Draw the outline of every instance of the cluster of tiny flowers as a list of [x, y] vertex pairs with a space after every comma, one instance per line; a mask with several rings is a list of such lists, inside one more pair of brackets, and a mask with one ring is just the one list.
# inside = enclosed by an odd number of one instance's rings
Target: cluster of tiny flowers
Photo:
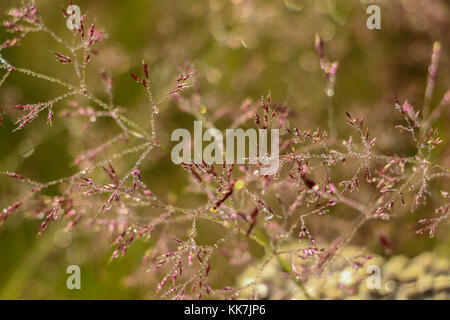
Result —
[[[163, 297], [178, 299], [210, 297], [236, 298], [243, 289], [232, 284], [216, 288], [214, 283], [219, 275], [215, 274], [216, 257], [227, 257], [232, 266], [245, 266], [251, 258], [249, 243], [260, 245], [307, 297], [312, 297], [302, 283], [313, 275], [321, 274], [339, 253], [340, 249], [348, 244], [362, 226], [373, 220], [390, 220], [405, 211], [413, 211], [426, 204], [432, 195], [442, 193], [434, 217], [421, 219], [418, 234], [434, 235], [449, 217], [449, 192], [434, 189], [434, 180], [450, 178], [450, 170], [432, 161], [432, 153], [443, 141], [433, 126], [450, 104], [450, 90], [433, 110], [428, 106], [436, 81], [441, 48], [438, 42], [434, 45], [427, 84], [424, 112], [408, 102], [393, 101], [393, 109], [397, 114], [399, 135], [408, 135], [417, 151], [414, 156], [385, 155], [376, 149], [376, 138], [370, 133], [363, 116], [347, 112], [347, 124], [355, 134], [342, 140], [334, 122], [334, 110], [329, 108], [329, 127], [321, 129], [302, 129], [294, 125], [295, 112], [283, 103], [276, 103], [270, 94], [257, 100], [245, 99], [237, 109], [225, 108], [217, 110], [218, 117], [231, 119], [232, 129], [244, 125], [264, 129], [277, 129], [283, 133], [280, 142], [279, 168], [275, 175], [259, 175], [263, 163], [210, 165], [205, 162], [180, 163], [189, 181], [188, 193], [204, 196], [205, 202], [194, 208], [179, 207], [161, 197], [144, 177], [142, 165], [155, 151], [168, 151], [156, 126], [163, 104], [170, 99], [184, 112], [201, 121], [206, 117], [200, 94], [195, 89], [195, 69], [187, 64], [171, 88], [157, 99], [153, 90], [150, 66], [144, 62], [141, 71], [130, 75], [146, 94], [146, 125], [141, 125], [125, 116], [125, 110], [115, 105], [113, 98], [113, 78], [105, 71], [100, 72], [99, 78], [109, 99], [105, 101], [95, 95], [86, 82], [86, 69], [97, 53], [95, 45], [107, 36], [92, 23], [88, 28], [87, 17], [83, 16], [79, 28], [73, 31], [74, 42], [71, 46], [47, 27], [32, 2], [9, 12], [9, 19], [3, 25], [14, 36], [0, 45], [0, 70], [5, 72], [1, 85], [11, 73], [18, 72], [52, 86], [61, 87], [66, 92], [43, 102], [0, 107], [0, 124], [8, 121], [15, 112], [24, 112], [16, 121], [16, 130], [26, 130], [32, 121], [45, 112], [48, 125], [53, 124], [56, 110], [61, 118], [87, 118], [84, 131], [92, 130], [97, 118], [103, 117], [113, 121], [120, 133], [83, 152], [72, 163], [80, 170], [73, 175], [46, 182], [36, 182], [14, 171], [3, 174], [29, 185], [29, 191], [0, 212], [0, 225], [20, 210], [42, 221], [37, 233], [42, 234], [57, 220], [63, 221], [66, 229], [96, 230], [111, 236], [113, 247], [110, 259], [120, 259], [136, 241], [147, 241], [149, 249], [143, 256], [142, 267], [158, 278], [155, 290]], [[75, 70], [76, 79], [69, 83], [49, 75], [11, 65], [5, 57], [8, 48], [19, 45], [24, 37], [33, 32], [42, 32], [64, 47], [65, 52], [51, 52], [58, 62]], [[327, 241], [309, 222], [336, 210], [357, 213], [349, 229]], [[325, 82], [325, 95], [331, 100], [334, 94], [338, 62], [330, 62], [325, 53], [324, 41], [317, 35], [315, 45]], [[205, 221], [215, 226], [217, 238], [207, 243], [199, 240], [199, 232], [212, 232], [198, 226]], [[361, 268], [372, 257], [361, 254], [348, 262], [356, 269]], [[137, 155], [137, 159], [130, 167], [119, 162], [128, 155]], [[61, 194], [54, 196], [45, 195], [44, 191], [53, 186], [60, 186]], [[379, 242], [387, 249], [393, 247], [388, 239], [379, 233]], [[287, 263], [291, 256], [300, 257], [305, 264]], [[296, 248], [284, 251], [284, 245], [294, 243]], [[359, 196], [369, 189], [372, 197]], [[258, 277], [247, 286], [258, 286]], [[269, 261], [262, 261], [261, 274]], [[342, 177], [344, 170], [351, 171], [350, 176]], [[216, 128], [212, 118], [207, 126]], [[120, 152], [110, 151], [120, 145]], [[64, 10], [63, 17], [70, 17]], [[89, 101], [90, 105], [79, 101]]]

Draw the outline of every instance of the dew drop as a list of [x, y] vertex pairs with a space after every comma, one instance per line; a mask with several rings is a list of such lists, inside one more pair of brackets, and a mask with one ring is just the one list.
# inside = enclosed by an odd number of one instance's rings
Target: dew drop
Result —
[[334, 96], [334, 90], [330, 88], [330, 89], [327, 90], [326, 94], [330, 97]]

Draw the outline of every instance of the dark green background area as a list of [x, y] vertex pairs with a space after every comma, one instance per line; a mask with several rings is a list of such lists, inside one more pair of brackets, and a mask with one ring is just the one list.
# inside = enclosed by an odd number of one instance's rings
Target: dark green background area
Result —
[[[98, 95], [103, 97], [98, 70], [105, 69], [113, 74], [115, 103], [126, 110], [126, 115], [142, 126], [148, 126], [148, 108], [144, 103], [144, 92], [130, 77], [130, 72], [140, 72], [141, 60], [149, 62], [154, 94], [159, 98], [172, 87], [185, 62], [190, 60], [198, 70], [199, 88], [208, 116], [220, 107], [237, 108], [243, 100], [249, 97], [256, 100], [270, 92], [273, 100], [286, 104], [297, 113], [296, 124], [303, 128], [327, 128], [327, 103], [324, 93], [324, 81], [314, 49], [314, 37], [317, 32], [324, 38], [326, 55], [339, 63], [334, 102], [335, 114], [341, 139], [350, 132], [345, 123], [345, 110], [365, 116], [368, 125], [377, 137], [377, 145], [382, 151], [407, 154], [413, 152], [411, 144], [390, 137], [399, 133], [393, 128], [400, 121], [393, 111], [393, 99], [406, 100], [416, 106], [422, 105], [428, 66], [433, 42], [440, 41], [442, 45], [441, 66], [433, 104], [438, 103], [450, 84], [448, 31], [450, 26], [448, 1], [428, 0], [426, 10], [421, 8], [418, 1], [381, 1], [382, 30], [367, 30], [366, 25], [365, 1], [355, 0], [255, 0], [251, 1], [205, 0], [192, 1], [180, 0], [113, 0], [86, 1], [75, 1], [90, 22], [95, 18], [97, 27], [106, 31], [108, 38], [98, 47], [99, 55], [95, 57], [88, 73], [88, 83]], [[40, 221], [25, 219], [19, 211], [0, 227], [0, 298], [55, 299], [75, 298], [135, 299], [154, 297], [156, 284], [150, 288], [128, 285], [127, 278], [136, 270], [149, 244], [142, 241], [135, 243], [124, 258], [110, 263], [109, 258], [113, 250], [106, 239], [96, 242], [87, 234], [74, 234], [70, 247], [59, 248], [55, 243], [57, 226], [51, 227], [37, 240]], [[92, 146], [75, 140], [81, 123], [55, 117], [53, 126], [49, 127], [42, 116], [22, 130], [12, 133], [17, 113], [9, 111], [4, 127], [0, 127], [0, 171], [14, 171], [41, 182], [71, 175], [78, 169], [70, 164], [79, 152]], [[5, 50], [1, 53], [15, 66], [21, 66], [72, 82], [75, 76], [70, 68], [57, 63], [52, 53], [62, 49], [43, 34], [27, 36], [20, 47]], [[61, 94], [61, 89], [14, 72], [0, 90], [0, 107], [42, 101]], [[187, 179], [181, 170], [173, 165], [167, 155], [160, 155], [163, 160], [143, 164], [144, 181], [152, 181], [153, 189], [163, 198], [174, 195], [181, 199], [187, 195], [184, 189]], [[413, 235], [420, 212], [398, 220], [386, 231], [395, 243], [395, 254], [415, 255], [450, 239], [446, 235], [433, 240]], [[61, 12], [69, 1], [38, 0], [37, 5], [47, 25], [65, 39], [71, 39]], [[164, 143], [168, 144], [169, 128], [192, 127], [192, 118], [182, 113], [173, 102], [165, 102], [160, 114], [162, 121], [157, 125]], [[67, 257], [70, 248], [88, 252], [82, 264], [82, 291], [67, 291], [65, 269], [70, 264]], [[16, 201], [23, 185], [0, 175], [0, 209]], [[440, 136], [446, 141], [437, 149], [435, 157], [449, 167], [448, 139], [450, 135], [447, 116], [439, 122]], [[86, 133], [94, 140], [120, 133], [114, 122], [101, 120], [97, 123], [99, 136], [95, 132]], [[1, 0], [0, 11], [3, 19], [8, 8], [18, 5], [21, 1]], [[383, 253], [376, 239], [369, 238], [366, 243], [372, 250]], [[224, 283], [232, 284], [235, 277], [224, 269], [223, 274]], [[0, 34], [1, 43], [9, 36], [2, 27]], [[46, 191], [50, 196], [59, 191], [51, 188]]]

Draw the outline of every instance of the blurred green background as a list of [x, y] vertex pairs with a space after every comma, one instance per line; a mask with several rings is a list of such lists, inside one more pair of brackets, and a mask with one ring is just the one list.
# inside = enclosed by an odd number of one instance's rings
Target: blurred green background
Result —
[[[98, 70], [105, 69], [113, 74], [115, 103], [126, 110], [126, 115], [143, 126], [148, 126], [141, 114], [149, 111], [144, 103], [144, 92], [130, 77], [130, 72], [138, 72], [143, 59], [149, 63], [154, 95], [161, 96], [171, 87], [185, 62], [190, 60], [198, 70], [198, 88], [208, 115], [221, 107], [236, 108], [248, 96], [254, 100], [271, 92], [273, 100], [285, 103], [298, 113], [298, 126], [312, 128], [319, 127], [326, 128], [327, 116], [324, 82], [314, 47], [314, 37], [317, 32], [325, 41], [326, 54], [330, 60], [339, 61], [334, 103], [340, 138], [346, 137], [345, 110], [365, 116], [381, 150], [400, 153], [407, 144], [388, 138], [399, 133], [393, 127], [399, 122], [392, 109], [394, 98], [419, 106], [423, 101], [426, 77], [433, 41], [440, 41], [442, 45], [440, 72], [433, 102], [438, 103], [450, 84], [448, 31], [450, 27], [449, 1], [429, 0], [377, 1], [381, 8], [382, 30], [367, 30], [366, 25], [368, 1], [350, 0], [170, 0], [86, 1], [75, 1], [89, 20], [95, 18], [97, 27], [105, 30], [109, 37], [99, 46], [88, 75], [88, 84], [101, 95]], [[134, 244], [124, 258], [110, 263], [109, 258], [113, 249], [108, 240], [82, 233], [62, 234], [52, 225], [40, 238], [35, 238], [41, 221], [25, 218], [20, 212], [10, 217], [0, 229], [0, 298], [51, 299], [82, 298], [129, 299], [154, 297], [154, 286], [136, 286], [137, 279], [148, 276], [137, 268], [148, 245], [145, 241]], [[0, 127], [0, 170], [17, 172], [37, 181], [43, 182], [75, 173], [78, 169], [70, 164], [81, 152], [118, 133], [118, 129], [105, 120], [99, 121], [97, 131], [81, 132], [82, 122], [56, 117], [52, 127], [46, 126], [44, 116], [22, 130], [12, 134], [17, 113], [9, 111], [4, 127]], [[36, 34], [26, 38], [20, 47], [6, 50], [2, 53], [12, 64], [55, 76], [70, 82], [75, 77], [69, 66], [58, 65], [51, 52], [61, 49], [44, 34]], [[416, 221], [423, 211], [403, 217], [385, 229], [394, 244], [394, 254], [413, 256], [442, 244], [449, 246], [449, 238], [444, 229], [434, 240], [415, 236]], [[19, 74], [12, 74], [0, 90], [0, 106], [7, 106], [28, 102], [42, 101], [61, 93], [60, 89]], [[185, 194], [180, 170], [173, 167], [167, 157], [166, 161], [150, 161], [143, 165], [144, 181], [154, 181], [153, 190], [164, 198], [182, 198]], [[47, 25], [66, 39], [71, 38], [61, 13], [68, 1], [38, 0], [37, 6]], [[167, 102], [161, 112], [159, 125], [161, 141], [167, 142], [170, 131], [181, 123], [192, 124], [192, 119], [183, 115], [172, 102]], [[0, 175], [0, 208], [17, 201], [25, 186]], [[445, 143], [438, 148], [435, 156], [442, 165], [450, 166], [448, 114], [437, 124]], [[82, 290], [67, 290], [65, 269], [69, 264], [79, 264], [82, 269]], [[1, 0], [0, 13], [20, 3], [16, 0]], [[373, 251], [384, 254], [376, 240], [366, 239]], [[225, 271], [224, 276], [232, 284], [234, 278]], [[1, 29], [0, 42], [9, 36]]]

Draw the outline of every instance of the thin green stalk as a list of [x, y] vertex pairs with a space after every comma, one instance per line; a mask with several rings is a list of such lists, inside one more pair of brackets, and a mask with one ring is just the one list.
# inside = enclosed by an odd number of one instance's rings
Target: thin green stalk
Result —
[[284, 272], [288, 273], [302, 292], [306, 298], [306, 299], [311, 300], [312, 298], [311, 296], [307, 291], [304, 285], [300, 279], [295, 275], [292, 269], [286, 261], [272, 248], [267, 240], [259, 231], [255, 230], [254, 233], [253, 231], [254, 235], [252, 238], [265, 248], [268, 251], [275, 255], [278, 263]]

